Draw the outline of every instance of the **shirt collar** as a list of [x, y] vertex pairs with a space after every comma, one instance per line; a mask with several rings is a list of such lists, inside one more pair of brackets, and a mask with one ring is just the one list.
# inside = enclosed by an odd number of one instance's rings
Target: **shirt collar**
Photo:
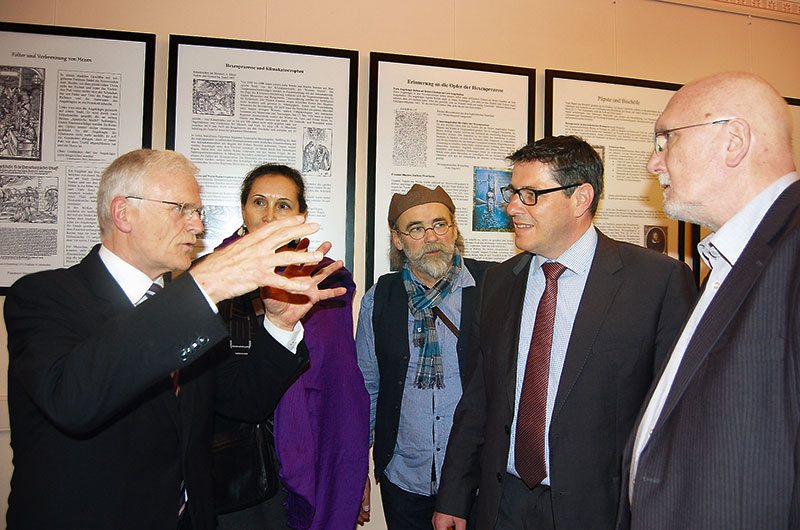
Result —
[[797, 171], [785, 175], [768, 186], [715, 232], [703, 239], [698, 245], [698, 249], [703, 259], [709, 267], [713, 267], [713, 261], [719, 257], [724, 259], [733, 267], [758, 226], [774, 202], [788, 186], [798, 179]]
[[137, 304], [142, 298], [153, 283], [157, 283], [163, 287], [164, 281], [162, 276], [158, 277], [155, 281], [150, 279], [147, 275], [115, 254], [102, 244], [99, 251], [99, 257], [111, 275], [122, 289], [133, 305]]
[[562, 264], [569, 270], [578, 275], [585, 275], [591, 266], [598, 240], [597, 231], [592, 223], [584, 234], [560, 256], [556, 260], [551, 260], [539, 255], [535, 255], [534, 270], [538, 270], [542, 264], [548, 261], [556, 261]]

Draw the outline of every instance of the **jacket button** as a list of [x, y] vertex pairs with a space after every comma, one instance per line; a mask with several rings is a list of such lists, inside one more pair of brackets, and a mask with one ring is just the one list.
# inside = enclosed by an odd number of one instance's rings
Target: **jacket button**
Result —
[[496, 475], [497, 481], [500, 483], [502, 483], [502, 475], [498, 472]]
[[510, 429], [509, 425], [505, 425], [504, 428], [506, 434], [509, 435], [510, 435]]

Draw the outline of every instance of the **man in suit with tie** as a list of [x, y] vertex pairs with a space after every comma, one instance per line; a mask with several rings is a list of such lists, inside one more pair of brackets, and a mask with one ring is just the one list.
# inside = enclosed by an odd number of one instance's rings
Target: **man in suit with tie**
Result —
[[[195, 240], [203, 230], [203, 211], [194, 164], [172, 151], [136, 150], [117, 159], [102, 173], [97, 199], [102, 242], [72, 268], [41, 272], [21, 278], [10, 289], [4, 306], [9, 348], [9, 407], [14, 465], [7, 517], [8, 529], [179, 529], [214, 530], [215, 524], [211, 479], [211, 435], [214, 406], [232, 416], [259, 421], [272, 410], [282, 391], [308, 360], [297, 321], [314, 301], [343, 293], [316, 289], [328, 271], [314, 277], [284, 277], [274, 272], [276, 266], [317, 262], [329, 246], [315, 252], [274, 252], [288, 241], [314, 232], [318, 227], [299, 218], [269, 225], [207, 258], [164, 287], [163, 274], [189, 269]], [[229, 334], [216, 310], [216, 303], [261, 286], [271, 286], [301, 295], [297, 303], [269, 311], [262, 331], [255, 337], [271, 355], [249, 356], [247, 360], [223, 358], [212, 348]]]
[[800, 185], [792, 156], [791, 119], [786, 102], [766, 81], [749, 73], [727, 72], [688, 83], [674, 95], [655, 124], [655, 144], [647, 168], [658, 176], [663, 190], [665, 211], [672, 217], [703, 225], [714, 231], [699, 244], [699, 252], [711, 269], [701, 294], [640, 417], [626, 453], [622, 476], [625, 480], [618, 527], [624, 529], [709, 529], [800, 528], [800, 262]]
[[517, 247], [524, 252], [487, 271], [469, 342], [476, 365], [458, 405], [445, 460], [433, 527], [462, 529], [477, 489], [477, 529], [613, 529], [620, 490], [620, 466], [624, 445], [642, 401], [694, 298], [695, 287], [687, 266], [655, 251], [609, 239], [595, 228], [592, 221], [603, 186], [603, 165], [596, 151], [579, 137], [547, 137], [524, 147], [509, 157], [514, 164], [510, 186], [501, 189], [514, 224]]

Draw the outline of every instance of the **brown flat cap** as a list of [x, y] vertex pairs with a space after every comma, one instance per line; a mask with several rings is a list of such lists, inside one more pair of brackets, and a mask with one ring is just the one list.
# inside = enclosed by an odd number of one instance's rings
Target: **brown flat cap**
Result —
[[419, 205], [436, 202], [443, 204], [454, 214], [455, 208], [453, 201], [444, 189], [440, 185], [432, 190], [419, 184], [414, 184], [406, 194], [395, 193], [392, 197], [389, 207], [388, 214], [388, 222], [390, 227], [393, 227], [398, 218], [402, 213], [411, 208]]

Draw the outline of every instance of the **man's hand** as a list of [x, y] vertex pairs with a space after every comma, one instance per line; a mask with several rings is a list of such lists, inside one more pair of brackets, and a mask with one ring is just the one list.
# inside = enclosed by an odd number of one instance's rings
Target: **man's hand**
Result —
[[456, 530], [466, 530], [466, 520], [446, 514], [435, 512], [432, 521], [434, 530], [449, 530], [453, 528]]
[[318, 263], [324, 254], [320, 252], [295, 251], [277, 252], [275, 251], [290, 241], [315, 233], [320, 229], [318, 223], [304, 223], [302, 215], [283, 220], [268, 223], [235, 242], [207, 256], [189, 271], [195, 281], [215, 303], [241, 295], [263, 286], [273, 287], [292, 293], [307, 293], [317, 291], [317, 283], [309, 276], [289, 277], [275, 273], [275, 267]]
[[358, 516], [357, 522], [359, 526], [363, 526], [365, 523], [370, 521], [370, 504], [371, 488], [369, 476], [367, 476], [364, 491], [362, 495], [362, 499], [360, 509]]
[[[311, 278], [312, 284], [309, 289], [299, 294], [273, 287], [261, 287], [261, 297], [264, 304], [266, 317], [274, 324], [280, 328], [289, 331], [293, 330], [296, 324], [318, 301], [342, 295], [347, 292], [346, 288], [342, 287], [320, 290], [317, 286], [331, 274], [343, 266], [342, 260], [332, 263], [314, 273], [316, 263], [301, 265], [292, 265], [286, 268], [282, 275], [288, 278]], [[326, 254], [331, 248], [331, 242], [325, 242], [318, 248], [316, 253]], [[308, 239], [303, 239], [298, 247], [298, 251], [305, 250], [309, 244]]]

